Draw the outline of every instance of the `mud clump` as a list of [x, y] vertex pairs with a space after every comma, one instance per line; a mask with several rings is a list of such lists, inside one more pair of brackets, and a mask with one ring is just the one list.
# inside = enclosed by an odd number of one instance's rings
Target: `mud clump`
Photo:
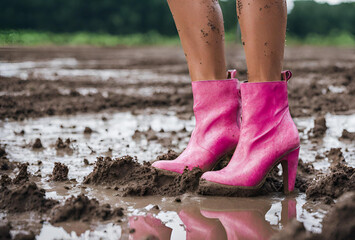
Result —
[[349, 167], [342, 163], [338, 163], [330, 166], [330, 172], [326, 174], [321, 175], [317, 180], [311, 181], [309, 186], [306, 192], [307, 199], [316, 200], [325, 200], [329, 203], [329, 197], [333, 199], [338, 197], [346, 192], [355, 190], [355, 168]]
[[3, 174], [2, 176], [1, 174], [0, 182], [0, 186], [4, 187], [5, 186], [10, 185], [12, 184], [12, 180], [7, 174]]
[[317, 172], [312, 164], [313, 163], [306, 163], [301, 159], [300, 158], [298, 165], [297, 174], [295, 184], [295, 188], [298, 188], [300, 192], [306, 192], [309, 186], [309, 182], [310, 182]]
[[28, 232], [30, 233], [25, 234], [27, 233], [21, 233], [17, 234], [14, 238], [14, 240], [34, 240], [36, 239], [36, 235], [32, 232]]
[[341, 148], [331, 148], [330, 150], [325, 153], [327, 154], [325, 154], [328, 159], [333, 163], [331, 164], [335, 164], [341, 162], [345, 162], [345, 159], [341, 150]]
[[33, 149], [42, 149], [43, 147], [42, 143], [40, 139], [41, 138], [37, 138], [32, 146]]
[[93, 130], [89, 127], [85, 127], [84, 132], [84, 134], [89, 134], [93, 133]]
[[14, 184], [21, 184], [29, 181], [29, 174], [27, 170], [28, 166], [28, 164], [24, 163], [26, 164], [21, 164], [19, 168], [19, 172], [16, 177], [13, 181]]
[[0, 170], [3, 171], [11, 170], [15, 168], [15, 164], [14, 164], [8, 160], [6, 151], [4, 146], [0, 146]]
[[70, 148], [70, 146], [71, 142], [69, 138], [64, 141], [60, 138], [58, 138], [55, 144], [56, 149], [65, 149]]
[[164, 160], [174, 160], [181, 154], [179, 153], [178, 153], [173, 150], [169, 149], [167, 153], [165, 154], [164, 154], [157, 156], [155, 161]]
[[286, 239], [303, 240], [309, 240], [318, 239], [312, 233], [306, 230], [303, 223], [299, 222], [295, 219], [293, 219], [285, 228], [275, 235], [271, 237], [271, 240], [282, 240]]
[[60, 138], [58, 138], [55, 144], [55, 147], [57, 151], [63, 151], [69, 153], [67, 154], [71, 154], [73, 151], [72, 145], [72, 141], [69, 138], [64, 141]]
[[345, 129], [343, 129], [342, 136], [341, 134], [340, 140], [346, 140], [355, 141], [355, 132], [350, 132]]
[[118, 208], [112, 209], [109, 204], [101, 205], [99, 203], [96, 199], [90, 199], [83, 194], [81, 194], [76, 197], [73, 196], [66, 200], [64, 205], [57, 206], [52, 210], [50, 222], [55, 223], [73, 220], [76, 221], [84, 221], [86, 222], [94, 219], [99, 220], [108, 220], [114, 217], [120, 217], [124, 216], [122, 208]]
[[198, 188], [199, 179], [202, 174], [202, 170], [195, 168], [191, 171], [186, 170], [181, 174], [164, 172], [151, 166], [147, 161], [142, 164], [138, 163], [137, 160], [129, 156], [125, 156], [120, 158], [112, 159], [108, 157], [104, 158], [98, 158], [94, 170], [84, 180], [85, 184], [105, 185], [114, 186], [121, 196], [144, 196], [151, 195], [174, 196], [182, 194], [186, 192], [193, 192]]
[[149, 141], [158, 140], [158, 137], [156, 132], [150, 127], [149, 128], [149, 129], [145, 131], [142, 131], [136, 130], [133, 136], [131, 137], [135, 140], [138, 140], [142, 138], [143, 137], [147, 139]]
[[0, 239], [3, 240], [7, 239], [11, 239], [11, 235], [10, 233], [11, 227], [10, 223], [6, 223], [6, 224], [1, 223], [0, 226]]
[[355, 190], [344, 194], [339, 198], [337, 202], [334, 206], [325, 217], [323, 220], [323, 231], [322, 233], [323, 239], [352, 239], [355, 235], [355, 219], [354, 215], [355, 209]]
[[324, 116], [320, 116], [322, 117], [317, 117], [314, 121], [314, 128], [310, 131], [309, 136], [312, 138], [322, 138], [324, 136], [327, 129], [326, 122], [326, 118], [325, 120]]
[[10, 212], [21, 212], [32, 211], [45, 212], [53, 207], [58, 202], [53, 200], [45, 198], [45, 189], [39, 189], [37, 185], [33, 182], [29, 182], [31, 183], [26, 183], [20, 186], [16, 185], [6, 186], [0, 188], [0, 209], [4, 209]]
[[64, 164], [57, 162], [55, 162], [55, 165], [53, 169], [52, 174], [51, 180], [56, 181], [64, 181], [68, 180], [68, 174], [69, 170], [67, 166]]

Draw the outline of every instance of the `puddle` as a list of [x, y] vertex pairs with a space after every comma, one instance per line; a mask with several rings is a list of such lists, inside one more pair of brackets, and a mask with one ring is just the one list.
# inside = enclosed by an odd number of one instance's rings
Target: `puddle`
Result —
[[[82, 193], [98, 199], [101, 204], [108, 203], [117, 207], [122, 207], [127, 211], [122, 223], [111, 223], [89, 226], [78, 226], [67, 223], [61, 226], [53, 226], [48, 223], [43, 223], [37, 239], [107, 239], [130, 238], [135, 239], [153, 234], [161, 236], [161, 239], [194, 239], [198, 236], [208, 239], [217, 239], [253, 238], [264, 238], [273, 234], [280, 230], [293, 218], [304, 223], [307, 230], [314, 232], [321, 232], [321, 223], [326, 210], [318, 208], [316, 203], [306, 202], [305, 194], [299, 193], [287, 198], [282, 194], [275, 194], [254, 198], [237, 198], [207, 197], [187, 194], [180, 197], [181, 203], [175, 202], [175, 198], [154, 196], [137, 198], [131, 197], [118, 197], [114, 190], [90, 186], [81, 187], [80, 181], [93, 170], [93, 165], [85, 165], [84, 158], [93, 164], [98, 156], [111, 156], [116, 157], [126, 155], [137, 156], [139, 162], [153, 160], [158, 155], [167, 152], [169, 146], [178, 152], [183, 150], [189, 140], [189, 132], [194, 128], [194, 119], [180, 119], [172, 112], [157, 112], [136, 115], [126, 112], [111, 114], [83, 114], [74, 116], [50, 117], [26, 120], [22, 122], [0, 122], [1, 144], [5, 144], [9, 160], [30, 163], [29, 172], [42, 175], [40, 186], [47, 190], [47, 197], [60, 200]], [[315, 155], [321, 154], [333, 147], [340, 147], [349, 165], [355, 167], [355, 144], [338, 141], [343, 129], [355, 132], [355, 115], [333, 115], [327, 114], [326, 118], [328, 129], [322, 142], [313, 143], [308, 139], [307, 133], [313, 126], [313, 118], [295, 118], [298, 128], [303, 130], [300, 134], [302, 141], [300, 157], [306, 162], [312, 162], [316, 168], [324, 170], [329, 166], [328, 159], [316, 160]], [[60, 162], [69, 166], [69, 179], [75, 178], [78, 183], [53, 183], [48, 180], [55, 162]], [[67, 152], [56, 150], [54, 145], [58, 137], [71, 139], [73, 151]], [[151, 128], [155, 137], [149, 140], [143, 135], [137, 137], [136, 130], [144, 132]], [[32, 150], [32, 144], [36, 138], [40, 138], [44, 147], [42, 150]], [[85, 127], [89, 127], [94, 131], [90, 134], [84, 134]], [[18, 133], [23, 129], [25, 133], [22, 137]], [[63, 186], [70, 186], [69, 191]], [[128, 231], [135, 231], [132, 235]], [[42, 164], [38, 165], [39, 160]]]
[[[0, 76], [7, 77], [15, 77], [24, 80], [32, 79], [55, 80], [63, 80], [67, 79], [71, 80], [75, 77], [75, 81], [85, 80], [98, 81], [114, 81], [128, 83], [138, 83], [147, 82], [151, 83], [168, 82], [189, 82], [189, 79], [185, 76], [179, 76], [168, 74], [155, 73], [154, 71], [146, 69], [92, 69], [93, 65], [92, 61], [79, 61], [74, 58], [59, 58], [46, 61], [36, 61], [14, 62], [0, 62]], [[78, 69], [80, 65], [82, 69]]]

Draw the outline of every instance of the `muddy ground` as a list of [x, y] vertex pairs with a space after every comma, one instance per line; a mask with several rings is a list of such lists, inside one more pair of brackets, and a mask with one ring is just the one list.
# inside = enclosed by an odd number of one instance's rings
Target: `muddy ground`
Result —
[[[0, 49], [0, 197], [0, 234], [5, 239], [70, 239], [75, 238], [148, 239], [235, 239], [288, 238], [307, 239], [323, 239], [327, 236], [339, 239], [348, 239], [354, 232], [354, 216], [346, 214], [354, 209], [355, 173], [355, 49], [298, 47], [286, 48], [284, 69], [291, 69], [294, 76], [289, 83], [289, 96], [291, 111], [300, 133], [302, 145], [295, 193], [286, 197], [282, 192], [281, 170], [277, 168], [270, 174], [259, 196], [248, 198], [201, 196], [198, 189], [199, 168], [179, 176], [164, 174], [151, 167], [151, 162], [158, 159], [174, 159], [185, 148], [194, 125], [191, 89], [183, 52], [177, 47], [109, 48], [82, 47], [13, 47]], [[237, 46], [227, 46], [227, 60], [229, 68], [237, 68], [240, 81], [246, 80], [246, 67], [242, 49]], [[228, 156], [216, 168], [221, 168], [229, 162]], [[337, 226], [331, 225], [329, 219], [335, 219]]]

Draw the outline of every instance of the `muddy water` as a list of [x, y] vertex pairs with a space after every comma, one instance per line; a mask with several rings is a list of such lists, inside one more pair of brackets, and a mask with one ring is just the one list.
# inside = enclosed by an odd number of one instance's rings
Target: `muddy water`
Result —
[[[172, 112], [164, 113], [157, 111], [154, 113], [134, 115], [128, 112], [112, 114], [84, 114], [67, 117], [50, 117], [35, 119], [29, 119], [22, 122], [2, 122], [0, 128], [1, 144], [5, 146], [10, 160], [18, 162], [30, 163], [29, 170], [34, 175], [41, 175], [37, 182], [47, 191], [46, 196], [50, 198], [61, 200], [65, 199], [69, 196], [84, 193], [90, 197], [95, 197], [102, 203], [107, 203], [127, 209], [127, 218], [124, 224], [71, 224], [65, 223], [56, 227], [46, 222], [43, 226], [37, 239], [47, 239], [54, 235], [67, 239], [74, 237], [84, 238], [89, 236], [93, 238], [108, 237], [115, 238], [127, 235], [130, 228], [135, 228], [128, 225], [127, 221], [132, 217], [130, 225], [138, 225], [137, 231], [150, 231], [150, 221], [160, 220], [165, 224], [155, 228], [159, 234], [164, 234], [171, 228], [171, 239], [183, 239], [201, 235], [201, 230], [213, 224], [214, 228], [209, 232], [210, 236], [227, 236], [243, 234], [247, 225], [249, 230], [244, 234], [255, 234], [255, 236], [270, 236], [282, 228], [293, 218], [303, 222], [308, 230], [315, 232], [321, 232], [321, 221], [325, 213], [325, 209], [319, 208], [316, 203], [306, 203], [305, 194], [299, 192], [287, 198], [282, 194], [276, 194], [250, 199], [205, 197], [194, 195], [185, 195], [180, 198], [182, 202], [176, 202], [175, 198], [163, 197], [119, 198], [113, 190], [100, 187], [86, 186], [81, 184], [83, 178], [91, 172], [97, 156], [111, 156], [115, 157], [125, 155], [137, 156], [138, 162], [154, 160], [156, 156], [165, 152], [168, 146], [179, 152], [186, 146], [189, 136], [189, 132], [193, 129], [194, 119], [180, 119]], [[315, 155], [323, 155], [326, 150], [332, 147], [341, 147], [345, 159], [354, 159], [355, 145], [338, 140], [343, 129], [354, 132], [355, 120], [355, 115], [333, 115], [327, 114], [326, 119], [328, 129], [322, 141], [315, 143], [308, 139], [307, 133], [313, 128], [313, 118], [296, 118], [295, 122], [301, 131], [302, 146], [301, 157], [304, 161], [313, 163], [316, 169], [326, 170], [329, 165], [327, 157], [316, 161]], [[63, 183], [53, 183], [50, 178], [55, 162], [65, 163], [69, 168], [68, 178], [73, 180]], [[71, 139], [70, 150], [58, 150], [55, 146], [58, 137]], [[32, 146], [36, 138], [41, 138], [43, 148], [34, 150]], [[137, 130], [143, 133], [149, 131], [154, 132], [154, 137], [136, 134]], [[86, 127], [93, 129], [91, 134], [83, 133]], [[18, 135], [23, 129], [25, 133], [22, 137]], [[88, 159], [89, 165], [84, 163], [84, 159]], [[354, 161], [348, 163], [354, 167]]]
[[[191, 91], [184, 56], [180, 49], [157, 48], [127, 49], [102, 49], [58, 48], [12, 49], [0, 49], [0, 79], [3, 84], [0, 90], [0, 99], [3, 106], [0, 127], [0, 145], [4, 145], [10, 162], [29, 163], [28, 169], [34, 176], [30, 179], [46, 190], [46, 197], [56, 199], [62, 203], [72, 195], [84, 194], [91, 198], [96, 198], [103, 204], [124, 208], [124, 216], [118, 221], [105, 221], [49, 223], [46, 217], [40, 216], [35, 212], [19, 213], [8, 213], [0, 210], [0, 219], [12, 223], [11, 234], [26, 233], [33, 229], [39, 239], [135, 239], [152, 234], [162, 239], [251, 239], [265, 239], [282, 229], [294, 218], [305, 224], [306, 229], [316, 233], [322, 230], [322, 220], [330, 206], [307, 200], [306, 195], [298, 191], [287, 197], [280, 193], [272, 193], [266, 196], [251, 198], [206, 197], [187, 193], [178, 197], [118, 197], [116, 191], [105, 186], [82, 185], [82, 179], [92, 171], [97, 157], [102, 156], [120, 157], [125, 155], [136, 156], [139, 162], [150, 161], [171, 149], [180, 152], [186, 145], [194, 125], [191, 108]], [[353, 75], [354, 50], [325, 49], [301, 49], [287, 49], [285, 65], [294, 70], [295, 76], [290, 83], [289, 90], [291, 110], [295, 116], [301, 116], [294, 119], [300, 132], [302, 144], [300, 156], [303, 162], [308, 162], [324, 173], [332, 163], [326, 152], [333, 148], [340, 148], [348, 166], [355, 166], [355, 142], [339, 139], [344, 129], [355, 132], [354, 104], [350, 101], [354, 92]], [[69, 166], [68, 181], [53, 182], [51, 174], [56, 161]], [[246, 66], [239, 51], [227, 51], [227, 61], [237, 63], [240, 79], [246, 78]], [[310, 132], [314, 125], [314, 118], [325, 115], [327, 129], [322, 137], [312, 138]], [[64, 141], [70, 139], [68, 147], [63, 149], [56, 146], [59, 137]], [[13, 178], [19, 170], [5, 172]], [[43, 148], [33, 148], [38, 145], [38, 137]]]

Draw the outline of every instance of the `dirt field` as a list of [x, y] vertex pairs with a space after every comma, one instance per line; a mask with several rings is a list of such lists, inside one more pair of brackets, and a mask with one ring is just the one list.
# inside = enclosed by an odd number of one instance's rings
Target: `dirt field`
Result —
[[[174, 159], [187, 145], [194, 123], [191, 88], [187, 67], [182, 49], [173, 47], [111, 48], [79, 47], [54, 47], [18, 48], [0, 48], [0, 231], [4, 239], [77, 239], [236, 239], [291, 239], [349, 239], [355, 228], [355, 219], [352, 215], [355, 205], [355, 49], [296, 47], [286, 48], [284, 69], [292, 69], [293, 77], [289, 83], [290, 108], [301, 137], [300, 161], [295, 193], [286, 197], [282, 192], [281, 170], [277, 168], [269, 175], [260, 195], [252, 198], [209, 197], [198, 194], [198, 179], [201, 173], [198, 169], [178, 177], [165, 175], [150, 166], [150, 162], [157, 159]], [[246, 81], [246, 67], [242, 49], [237, 46], [228, 46], [227, 53], [228, 68], [237, 68], [239, 81]], [[229, 162], [228, 156], [216, 167], [221, 168]]]

